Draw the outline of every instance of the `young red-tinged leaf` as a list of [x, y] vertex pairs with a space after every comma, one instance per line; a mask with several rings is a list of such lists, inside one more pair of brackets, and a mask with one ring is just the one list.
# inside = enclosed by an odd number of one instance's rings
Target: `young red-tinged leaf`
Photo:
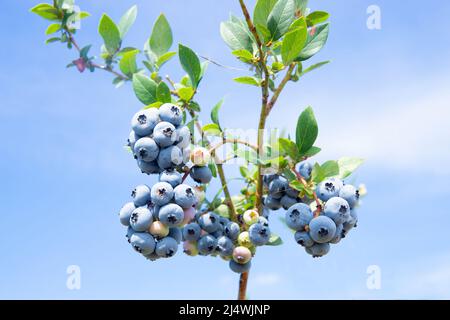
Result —
[[312, 107], [307, 107], [301, 114], [299, 118], [297, 123], [296, 134], [296, 143], [300, 153], [302, 155], [310, 149], [313, 145], [317, 138], [318, 134], [318, 126], [314, 114]]

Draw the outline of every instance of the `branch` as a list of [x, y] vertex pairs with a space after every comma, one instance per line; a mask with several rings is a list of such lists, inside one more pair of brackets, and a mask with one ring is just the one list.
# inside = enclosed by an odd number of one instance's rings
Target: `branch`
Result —
[[[321, 211], [322, 211], [322, 205], [320, 201], [317, 196], [316, 192], [314, 191], [313, 190], [313, 195], [314, 199], [316, 202], [316, 206], [317, 208], [315, 213], [314, 214], [315, 217], [319, 216]], [[296, 167], [291, 167], [291, 169], [295, 174], [298, 180], [299, 181], [306, 187], [308, 187], [308, 183], [307, 182], [295, 168]]]
[[267, 106], [267, 114], [269, 114], [277, 101], [280, 95], [288, 81], [291, 80], [292, 76], [292, 72], [293, 72], [295, 68], [295, 64], [293, 62], [289, 67], [286, 73], [286, 74], [275, 91], [270, 101]]

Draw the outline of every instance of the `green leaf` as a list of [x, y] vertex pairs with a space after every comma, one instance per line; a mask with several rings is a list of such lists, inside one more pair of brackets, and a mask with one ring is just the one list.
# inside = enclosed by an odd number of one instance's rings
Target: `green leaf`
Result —
[[211, 120], [221, 128], [220, 126], [219, 119], [219, 111], [223, 104], [224, 100], [222, 99], [212, 108], [211, 113]]
[[213, 123], [214, 124], [208, 124], [204, 126], [203, 125], [202, 131], [206, 134], [212, 136], [221, 136], [222, 131], [221, 131], [219, 126], [217, 124]]
[[329, 13], [322, 11], [314, 11], [308, 15], [306, 19], [308, 27], [310, 27], [324, 22], [328, 20], [329, 17]]
[[100, 21], [98, 30], [104, 41], [105, 47], [109, 54], [114, 55], [120, 48], [121, 44], [121, 40], [120, 33], [118, 28], [111, 18], [104, 13]]
[[132, 50], [124, 53], [123, 54], [121, 59], [119, 63], [119, 67], [122, 72], [127, 75], [131, 75], [137, 72], [137, 69], [136, 56], [139, 52], [139, 50]]
[[202, 72], [200, 62], [198, 56], [189, 48], [180, 44], [179, 47], [179, 56], [180, 62], [183, 68], [187, 73], [193, 85], [194, 89], [196, 89], [201, 79], [201, 74]]
[[338, 162], [333, 160], [330, 160], [321, 165], [321, 168], [326, 178], [335, 176], [339, 174], [339, 167]]
[[294, 0], [279, 0], [275, 5], [272, 10], [268, 18], [268, 22], [267, 26], [270, 31], [272, 36], [272, 40], [275, 41], [282, 37], [288, 30], [295, 17], [295, 4]]
[[89, 60], [88, 53], [89, 55], [89, 50], [91, 49], [92, 45], [88, 45], [84, 47], [80, 50], [80, 57], [86, 60]]
[[288, 139], [284, 138], [279, 138], [278, 142], [280, 147], [280, 150], [282, 155], [286, 155], [295, 160], [299, 159], [299, 151], [297, 145], [292, 141]]
[[305, 16], [306, 8], [307, 10], [308, 0], [295, 0], [295, 7], [296, 15], [301, 16]]
[[353, 173], [358, 167], [364, 163], [364, 159], [358, 158], [342, 157], [344, 158], [339, 159], [337, 162], [339, 166], [339, 178], [344, 179]]
[[173, 37], [171, 28], [165, 16], [161, 14], [156, 21], [153, 27], [152, 33], [149, 42], [150, 47], [153, 52], [159, 57], [168, 52], [168, 51], [172, 45], [173, 41]]
[[83, 11], [79, 13], [79, 18], [80, 20], [84, 19], [88, 17], [90, 17], [90, 13], [88, 12]]
[[258, 25], [267, 26], [267, 22], [269, 15], [277, 1], [278, 0], [258, 0], [255, 6], [253, 14], [253, 19], [254, 25]]
[[162, 102], [158, 101], [155, 102], [150, 104], [144, 107], [143, 109], [158, 108], [163, 104]]
[[306, 24], [305, 18], [301, 18], [296, 21], [301, 21], [296, 23], [297, 27], [287, 33], [284, 38], [282, 43], [281, 52], [282, 59], [284, 64], [288, 65], [298, 57], [304, 46], [306, 42], [308, 34]]
[[61, 29], [61, 25], [57, 23], [55, 23], [50, 25], [49, 25], [45, 32], [46, 35], [50, 35], [53, 34]]
[[197, 102], [194, 101], [190, 101], [189, 104], [189, 109], [190, 109], [196, 112], [200, 112], [201, 111], [201, 107], [200, 106]]
[[321, 148], [313, 146], [309, 149], [309, 150], [304, 153], [303, 156], [307, 157], [311, 157], [317, 154], [321, 151]]
[[243, 166], [242, 166], [239, 168], [241, 176], [245, 178], [247, 178], [251, 177], [250, 172], [247, 167]]
[[310, 58], [320, 51], [324, 46], [328, 38], [329, 30], [329, 24], [324, 24], [317, 27], [311, 36], [311, 31], [308, 35], [308, 38], [305, 46], [300, 54], [298, 60], [302, 61], [306, 60]]
[[234, 78], [233, 80], [238, 83], [251, 85], [258, 86], [258, 88], [261, 84], [261, 80], [257, 79], [258, 78], [248, 76], [244, 76], [242, 77]]
[[30, 12], [34, 13], [45, 19], [52, 21], [59, 20], [61, 20], [61, 18], [59, 10], [53, 7], [52, 5], [44, 3], [41, 3], [30, 9]]
[[59, 41], [61, 41], [61, 38], [59, 37], [55, 37], [47, 39], [45, 43], [48, 44], [53, 43]]
[[134, 5], [122, 16], [119, 22], [118, 26], [119, 32], [120, 30], [121, 39], [125, 38], [124, 37], [128, 32], [131, 27], [134, 23], [136, 19], [137, 15], [137, 7], [138, 6]]
[[260, 24], [258, 24], [254, 27], [256, 27], [258, 33], [262, 39], [266, 42], [267, 42], [271, 39], [271, 35], [270, 30], [267, 28], [268, 27]]
[[244, 49], [250, 52], [253, 52], [253, 41], [249, 34], [248, 29], [245, 29], [241, 23], [231, 21], [221, 22], [220, 28], [220, 32], [223, 39], [228, 46], [233, 50], [237, 50]]
[[325, 176], [321, 167], [318, 163], [315, 163], [311, 174], [311, 178], [313, 182], [319, 183], [325, 179]]
[[149, 105], [157, 101], [156, 94], [157, 96], [157, 86], [156, 82], [146, 76], [142, 74], [137, 73], [133, 75], [132, 83], [134, 91], [137, 98], [145, 105]]
[[171, 98], [171, 94], [170, 89], [166, 83], [162, 81], [158, 84], [157, 91], [157, 100], [163, 103], [169, 103], [172, 101]]
[[318, 135], [318, 126], [314, 114], [312, 107], [307, 107], [301, 114], [298, 120], [296, 130], [296, 143], [298, 147], [300, 154], [302, 155], [310, 149], [313, 145]]
[[247, 50], [243, 49], [233, 50], [232, 54], [239, 58], [244, 60], [245, 62], [253, 60], [253, 56], [252, 53]]
[[159, 68], [160, 67], [172, 58], [172, 57], [176, 55], [176, 52], [168, 52], [158, 57], [156, 64]]
[[177, 90], [178, 94], [182, 100], [186, 101], [190, 101], [192, 98], [195, 92], [195, 90], [191, 87], [182, 87]]
[[308, 73], [325, 65], [331, 62], [329, 61], [324, 61], [312, 65], [306, 69], [300, 72], [299, 76], [302, 76]]
[[217, 176], [217, 172], [216, 165], [213, 163], [209, 163], [208, 166], [211, 171], [213, 177], [216, 178]]
[[283, 242], [281, 238], [277, 235], [273, 233], [271, 233], [268, 243], [265, 245], [272, 246], [278, 246], [283, 244]]

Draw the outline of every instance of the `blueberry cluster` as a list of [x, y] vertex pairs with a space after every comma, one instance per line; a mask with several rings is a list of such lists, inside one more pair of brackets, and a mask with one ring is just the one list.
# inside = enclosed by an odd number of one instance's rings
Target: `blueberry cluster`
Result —
[[131, 122], [132, 130], [128, 139], [128, 145], [131, 149], [139, 167], [143, 173], [150, 174], [155, 174], [165, 170], [180, 168], [189, 161], [190, 153], [191, 133], [188, 127], [182, 125], [183, 119], [183, 113], [178, 105], [167, 103], [162, 105], [159, 109], [155, 108], [145, 109], [138, 112], [134, 115]]
[[203, 213], [198, 213], [190, 223], [184, 226], [182, 233], [184, 252], [190, 256], [201, 255], [219, 256], [229, 262], [229, 266], [231, 270], [237, 273], [242, 273], [248, 271], [251, 266], [251, 259], [255, 252], [257, 246], [261, 246], [267, 244], [270, 238], [271, 233], [269, 228], [267, 219], [259, 215], [257, 211], [253, 210], [249, 210], [243, 213], [242, 218], [243, 222], [241, 226], [237, 223], [211, 212]]
[[126, 237], [135, 250], [151, 260], [155, 260], [159, 258], [165, 258], [173, 256], [177, 252], [178, 246], [181, 242], [182, 236], [180, 228], [194, 218], [195, 214], [195, 206], [197, 199], [194, 188], [186, 184], [182, 183], [182, 176], [178, 171], [165, 171], [161, 173], [158, 182], [150, 188], [146, 185], [139, 185], [133, 190], [131, 194], [133, 201], [124, 205], [120, 211], [119, 215], [121, 223], [128, 227]]
[[[359, 191], [353, 186], [345, 183], [341, 180], [337, 178], [330, 178], [318, 184], [315, 191], [317, 196], [323, 203], [323, 209], [314, 214], [310, 205], [313, 201], [307, 197], [303, 198], [299, 198], [299, 192], [289, 186], [288, 180], [285, 177], [275, 174], [264, 176], [264, 182], [267, 188], [268, 194], [264, 199], [264, 206], [272, 210], [277, 210], [283, 207], [286, 211], [285, 221], [288, 227], [296, 231], [295, 236], [295, 241], [305, 248], [306, 252], [314, 257], [320, 257], [326, 255], [330, 249], [330, 244], [338, 244], [356, 224], [358, 219], [355, 207], [358, 203], [359, 197]], [[298, 166], [298, 171], [305, 180], [310, 180], [313, 165], [305, 161]]]

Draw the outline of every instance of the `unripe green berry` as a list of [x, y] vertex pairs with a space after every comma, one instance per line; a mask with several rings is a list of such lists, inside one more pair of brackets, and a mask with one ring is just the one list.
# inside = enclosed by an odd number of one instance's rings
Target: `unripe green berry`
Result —
[[258, 212], [255, 210], [248, 210], [244, 212], [243, 217], [244, 222], [248, 225], [251, 225], [258, 222], [259, 216]]
[[243, 231], [245, 232], [240, 233], [238, 237], [238, 243], [241, 247], [242, 246], [249, 248], [253, 246], [250, 240], [249, 233], [247, 231]]

